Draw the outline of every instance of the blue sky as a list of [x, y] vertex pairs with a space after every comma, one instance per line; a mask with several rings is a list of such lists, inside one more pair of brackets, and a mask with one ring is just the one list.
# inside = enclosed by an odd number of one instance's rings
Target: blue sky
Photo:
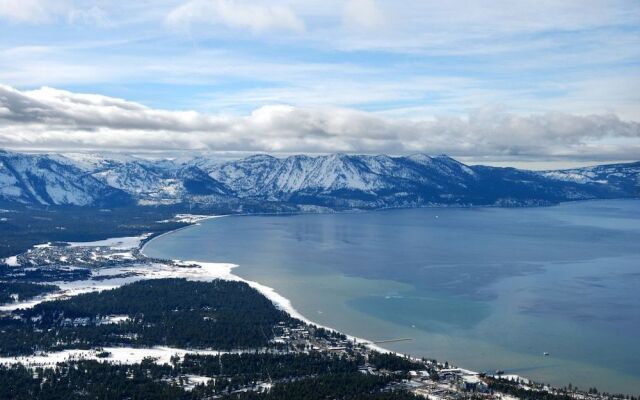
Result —
[[320, 153], [332, 151], [375, 153], [445, 152], [472, 162], [515, 163], [583, 163], [640, 158], [640, 2], [636, 1], [480, 1], [328, 0], [288, 1], [228, 0], [154, 1], [0, 0], [0, 85], [0, 147], [45, 150], [207, 151], [223, 154], [263, 151], [278, 153]]

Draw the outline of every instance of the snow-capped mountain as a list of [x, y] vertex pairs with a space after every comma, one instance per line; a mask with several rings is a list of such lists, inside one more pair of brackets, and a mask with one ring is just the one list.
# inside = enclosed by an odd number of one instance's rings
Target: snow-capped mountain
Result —
[[563, 201], [596, 198], [640, 197], [640, 163], [608, 165], [568, 170], [541, 172], [482, 166], [467, 166], [447, 156], [432, 157], [421, 154], [404, 157], [335, 154], [315, 157], [300, 155], [278, 158], [267, 155], [255, 155], [243, 159], [223, 162], [208, 157], [174, 160], [151, 160], [127, 156], [109, 157], [81, 154], [33, 155], [0, 151], [0, 200], [29, 204], [90, 206], [136, 202], [140, 204], [163, 204], [196, 203], [201, 205], [230, 204], [242, 205], [285, 204], [289, 207], [305, 209], [311, 205], [336, 209], [402, 207], [438, 205], [496, 205], [513, 206], [551, 204]]
[[87, 170], [92, 176], [110, 186], [125, 191], [141, 203], [156, 204], [165, 204], [178, 203], [194, 196], [225, 196], [229, 195], [228, 189], [197, 167], [188, 165], [184, 166], [179, 166], [169, 161], [151, 161], [136, 159], [124, 161], [106, 161], [92, 169]]
[[202, 202], [204, 197], [211, 197], [208, 202], [215, 201], [217, 197], [230, 195], [229, 190], [196, 166], [167, 159], [151, 160], [130, 156], [103, 156], [92, 154], [67, 153], [57, 156], [74, 164], [107, 185], [121, 190], [127, 193], [134, 199], [143, 204], [175, 204], [197, 196]]
[[69, 162], [61, 162], [60, 157], [45, 155], [30, 155], [0, 151], [0, 200], [29, 204], [52, 205], [69, 205], [86, 206], [119, 205], [125, 204], [131, 201], [130, 197], [123, 191], [106, 184]]
[[474, 173], [472, 169], [446, 156], [432, 157], [423, 155], [395, 158], [383, 155], [373, 156], [352, 156], [340, 154], [326, 156], [312, 157], [301, 155], [280, 159], [266, 155], [255, 155], [242, 160], [229, 162], [216, 166], [209, 171], [211, 175], [244, 195], [269, 195], [277, 198], [302, 192], [309, 193], [329, 193], [343, 190], [374, 194], [381, 191], [418, 183], [440, 187], [437, 181], [444, 177], [447, 185], [461, 185], [465, 180], [473, 177]]
[[602, 165], [582, 168], [553, 171], [546, 171], [541, 174], [547, 178], [567, 182], [574, 182], [584, 184], [600, 184], [605, 186], [624, 195], [628, 193], [635, 194], [636, 198], [640, 193], [640, 161], [635, 163]]
[[339, 154], [325, 156], [313, 157], [302, 155], [293, 156], [281, 159], [266, 155], [255, 155], [242, 160], [228, 162], [214, 166], [209, 172], [211, 176], [230, 187], [241, 197], [263, 197], [270, 200], [330, 206], [359, 206], [369, 203], [375, 206], [383, 206], [394, 197], [398, 198], [393, 202], [419, 201], [417, 189], [430, 189], [435, 193], [449, 193], [452, 188], [464, 189], [466, 180], [474, 180], [474, 172], [468, 167], [446, 156], [430, 157], [424, 155], [395, 158], [383, 155], [373, 156], [354, 156]]
[[[596, 177], [578, 182], [570, 180], [560, 180], [546, 172], [479, 166], [467, 166], [447, 156], [432, 157], [421, 154], [404, 157], [349, 155], [335, 154], [326, 156], [312, 157], [300, 155], [280, 159], [266, 155], [259, 155], [215, 165], [207, 171], [213, 177], [233, 190], [239, 197], [254, 197], [297, 204], [310, 204], [331, 207], [404, 207], [438, 205], [524, 205], [547, 204], [570, 200], [621, 197], [638, 197], [637, 173], [640, 169], [637, 164], [593, 167], [616, 171], [618, 179], [605, 182]], [[555, 171], [559, 174], [569, 173], [565, 171]]]

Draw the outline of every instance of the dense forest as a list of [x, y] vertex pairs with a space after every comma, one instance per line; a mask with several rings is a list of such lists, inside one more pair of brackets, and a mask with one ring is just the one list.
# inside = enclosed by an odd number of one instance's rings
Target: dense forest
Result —
[[317, 352], [308, 353], [250, 353], [238, 354], [206, 355], [186, 354], [180, 365], [181, 373], [209, 376], [222, 376], [240, 378], [247, 380], [278, 379], [290, 377], [307, 376], [330, 372], [337, 373], [348, 373], [358, 371], [358, 367], [364, 363], [364, 359], [360, 357], [350, 358]]
[[379, 353], [375, 352], [370, 355], [368, 361], [370, 364], [378, 369], [382, 369], [392, 371], [401, 371], [406, 373], [411, 370], [419, 370], [424, 369], [424, 364], [417, 362], [405, 357], [399, 357], [390, 353]]
[[88, 268], [49, 266], [41, 266], [37, 268], [19, 268], [11, 267], [6, 265], [0, 264], [0, 281], [9, 282], [7, 281], [28, 283], [41, 282], [70, 281], [85, 280], [90, 278], [92, 272]]
[[[182, 279], [161, 279], [142, 281], [105, 291], [84, 294], [67, 299], [41, 303], [33, 308], [14, 312], [20, 319], [6, 317], [0, 319], [0, 328], [8, 334], [0, 335], [0, 354], [7, 355], [30, 354], [37, 350], [58, 350], [66, 348], [86, 348], [123, 345], [146, 346], [161, 345], [188, 348], [211, 348], [222, 349], [255, 348], [268, 345], [274, 335], [274, 326], [279, 323], [294, 325], [301, 323], [276, 307], [265, 297], [245, 283], [219, 280], [211, 282], [195, 282]], [[127, 315], [128, 320], [118, 323], [101, 323], [108, 315]]]
[[[44, 294], [59, 290], [58, 286], [47, 284], [39, 284], [20, 282], [2, 282], [0, 279], [0, 304], [10, 303], [14, 301], [22, 301]], [[17, 296], [15, 298], [11, 296]]]
[[245, 392], [230, 396], [234, 399], [245, 400], [292, 400], [296, 399], [315, 400], [333, 399], [352, 400], [405, 400], [424, 399], [404, 391], [384, 392], [385, 387], [395, 380], [393, 376], [381, 376], [358, 373], [349, 373], [347, 374], [329, 374], [314, 378], [305, 379], [274, 385], [268, 393]]
[[[531, 391], [533, 390], [523, 388], [515, 382], [503, 379], [497, 379], [490, 377], [485, 377], [485, 380], [488, 384], [490, 389], [516, 397], [523, 400], [575, 400], [575, 396], [573, 395], [573, 391], [579, 389], [574, 387], [569, 390], [566, 388], [560, 390], [556, 393], [552, 393], [544, 391]], [[608, 398], [613, 398], [635, 400], [639, 399], [639, 397], [620, 394], [613, 394], [603, 393], [603, 395]], [[598, 390], [595, 388], [590, 388], [588, 391], [589, 394], [598, 394]]]
[[[382, 376], [364, 374], [355, 370], [353, 360], [325, 354], [299, 354], [294, 356], [261, 354], [255, 354], [247, 358], [222, 359], [223, 365], [233, 365], [231, 374], [219, 375], [213, 372], [214, 366], [221, 359], [195, 357], [180, 363], [177, 359], [170, 365], [160, 365], [150, 360], [131, 365], [122, 365], [88, 361], [61, 363], [55, 368], [29, 370], [23, 366], [0, 367], [0, 398], [25, 399], [111, 399], [119, 398], [140, 399], [202, 399], [217, 395], [223, 398], [244, 400], [329, 399], [414, 400], [419, 398], [401, 390], [389, 391], [389, 385], [398, 378], [392, 375]], [[184, 383], [193, 375], [212, 378], [207, 383], [196, 384], [185, 390]], [[257, 383], [266, 381], [271, 382], [272, 386], [268, 393], [257, 388]], [[269, 375], [275, 370], [255, 368], [259, 365], [277, 365], [278, 377]], [[313, 365], [302, 371], [297, 367], [305, 364]], [[251, 392], [243, 391], [247, 388], [257, 389]]]

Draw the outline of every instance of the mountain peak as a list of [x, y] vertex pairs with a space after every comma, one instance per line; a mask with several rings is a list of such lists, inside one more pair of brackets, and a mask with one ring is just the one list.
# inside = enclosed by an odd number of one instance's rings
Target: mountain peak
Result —
[[433, 160], [431, 156], [421, 153], [415, 153], [417, 154], [413, 154], [406, 157], [405, 158], [418, 163], [429, 163]]
[[243, 159], [243, 160], [250, 161], [268, 161], [277, 160], [277, 158], [271, 155], [267, 154], [259, 153], [261, 154], [257, 154], [251, 155]]
[[446, 154], [438, 154], [440, 155], [433, 156], [432, 159], [441, 160], [439, 161], [453, 162], [458, 164], [462, 164], [462, 163]]

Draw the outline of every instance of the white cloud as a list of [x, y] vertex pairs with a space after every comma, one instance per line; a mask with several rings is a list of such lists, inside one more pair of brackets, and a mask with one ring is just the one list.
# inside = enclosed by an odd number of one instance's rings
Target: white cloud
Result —
[[90, 7], [85, 9], [75, 8], [69, 10], [67, 17], [69, 23], [77, 25], [93, 25], [103, 27], [108, 27], [113, 25], [107, 14], [103, 9], [95, 5]]
[[299, 108], [281, 105], [264, 106], [243, 117], [216, 116], [189, 111], [173, 111], [149, 108], [138, 103], [100, 95], [80, 94], [48, 88], [24, 92], [0, 85], [0, 146], [17, 149], [67, 150], [72, 149], [128, 150], [133, 152], [191, 150], [298, 153], [348, 152], [363, 153], [445, 153], [458, 157], [485, 158], [562, 158], [572, 160], [631, 159], [640, 154], [640, 123], [621, 120], [612, 114], [578, 116], [561, 113], [518, 115], [496, 109], [480, 109], [466, 117], [437, 117], [427, 120], [391, 119], [356, 110], [340, 108]]
[[383, 14], [375, 0], [346, 0], [343, 11], [343, 22], [347, 28], [355, 27], [359, 28], [371, 29], [383, 27], [385, 23], [385, 18]]
[[0, 0], [0, 17], [15, 22], [41, 23], [50, 21], [58, 14], [68, 6], [67, 1], [53, 0]]
[[58, 20], [62, 20], [74, 25], [109, 26], [110, 22], [106, 12], [100, 7], [96, 5], [82, 5], [73, 0], [0, 0], [0, 19], [4, 19], [14, 23], [26, 23], [35, 24], [52, 23]]
[[184, 29], [196, 24], [206, 24], [221, 25], [231, 28], [241, 28], [248, 29], [254, 32], [261, 32], [277, 30], [300, 32], [305, 30], [304, 22], [297, 16], [291, 8], [284, 5], [268, 5], [237, 0], [192, 0], [170, 11], [166, 18], [167, 24], [175, 28]]

